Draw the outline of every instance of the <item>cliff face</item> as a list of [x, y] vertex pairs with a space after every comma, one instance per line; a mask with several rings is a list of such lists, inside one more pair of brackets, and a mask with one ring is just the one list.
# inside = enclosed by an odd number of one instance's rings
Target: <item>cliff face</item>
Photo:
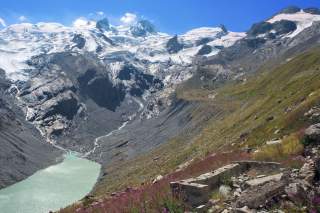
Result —
[[7, 186], [23, 179], [29, 176], [38, 170], [46, 167], [59, 161], [62, 153], [58, 150], [54, 148], [44, 140], [36, 129], [30, 123], [26, 122], [23, 112], [16, 106], [14, 97], [7, 92], [11, 84], [4, 78], [3, 70], [0, 77], [0, 142], [1, 146], [0, 153], [0, 162], [1, 166], [0, 181], [0, 188]]

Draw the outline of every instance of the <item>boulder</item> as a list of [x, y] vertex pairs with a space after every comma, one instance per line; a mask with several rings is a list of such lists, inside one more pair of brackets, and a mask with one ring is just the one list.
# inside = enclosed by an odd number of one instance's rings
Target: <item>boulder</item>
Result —
[[193, 207], [196, 207], [205, 204], [209, 201], [209, 198], [210, 190], [208, 185], [181, 181], [179, 182], [171, 182], [170, 185], [173, 194], [188, 204]]
[[313, 125], [312, 125], [308, 127], [305, 131], [305, 145], [314, 144], [319, 144], [320, 142], [320, 123], [318, 123]]
[[247, 190], [242, 193], [235, 203], [236, 207], [240, 208], [246, 206], [250, 208], [255, 209], [269, 201], [273, 198], [276, 197], [280, 196], [284, 191], [286, 185], [286, 181], [280, 181], [276, 182], [272, 181], [267, 183], [262, 186], [257, 186], [248, 188]]
[[299, 172], [299, 178], [303, 179], [304, 180], [309, 183], [312, 183], [314, 180], [316, 175], [315, 164], [313, 160], [309, 160], [309, 161], [305, 163], [302, 167]]
[[273, 181], [280, 181], [283, 175], [283, 173], [278, 173], [280, 174], [272, 175], [268, 176], [254, 179], [250, 180], [249, 180], [245, 182], [247, 186], [252, 187], [250, 186], [255, 186], [262, 185], [268, 182]]
[[162, 175], [158, 175], [153, 181], [153, 184], [156, 183], [162, 179], [163, 179], [163, 176]]
[[320, 122], [320, 107], [312, 107], [309, 111], [304, 114], [304, 116], [308, 117], [312, 122]]

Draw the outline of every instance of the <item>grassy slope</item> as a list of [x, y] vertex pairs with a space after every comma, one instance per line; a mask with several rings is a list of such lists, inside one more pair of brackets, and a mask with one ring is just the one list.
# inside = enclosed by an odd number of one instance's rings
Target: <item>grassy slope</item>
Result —
[[[100, 195], [120, 189], [130, 185], [137, 185], [143, 182], [150, 180], [159, 174], [165, 174], [176, 168], [179, 164], [196, 157], [201, 158], [218, 149], [230, 149], [232, 146], [235, 149], [246, 146], [255, 147], [260, 146], [268, 140], [288, 134], [297, 131], [307, 125], [308, 121], [304, 118], [303, 114], [312, 106], [320, 102], [320, 48], [316, 48], [295, 58], [292, 60], [272, 70], [260, 70], [261, 74], [257, 77], [253, 77], [245, 83], [237, 84], [230, 84], [215, 91], [197, 89], [178, 91], [178, 97], [191, 101], [201, 101], [204, 107], [212, 107], [219, 114], [207, 122], [200, 134], [193, 137], [181, 135], [148, 154], [140, 157], [130, 162], [120, 163], [116, 166], [107, 170], [110, 174], [97, 185], [94, 194]], [[195, 110], [193, 114], [193, 119], [196, 119], [198, 113], [205, 113], [205, 111]], [[217, 93], [217, 96], [212, 100], [207, 98], [209, 94]], [[281, 130], [279, 135], [273, 134], [277, 129]], [[241, 134], [248, 135], [246, 138], [239, 139]], [[265, 121], [271, 116], [275, 118], [271, 121]], [[193, 142], [186, 145], [186, 139]], [[158, 155], [161, 158], [154, 160]], [[233, 146], [230, 144], [237, 144]]]
[[[251, 78], [246, 83], [232, 83], [214, 91], [194, 88], [190, 90], [185, 89], [177, 91], [177, 96], [185, 100], [201, 102], [203, 108], [194, 110], [192, 117], [195, 121], [200, 113], [206, 113], [205, 108], [213, 109], [217, 114], [204, 123], [204, 127], [199, 134], [191, 136], [188, 134], [180, 135], [160, 147], [145, 155], [128, 162], [120, 162], [106, 171], [108, 175], [99, 182], [93, 193], [97, 196], [104, 196], [112, 192], [123, 189], [128, 186], [138, 186], [142, 183], [150, 181], [159, 174], [167, 174], [175, 170], [177, 166], [191, 159], [196, 158], [200, 159], [220, 150], [237, 150], [244, 147], [260, 148], [267, 141], [274, 138], [279, 138], [298, 131], [310, 124], [303, 114], [313, 106], [320, 103], [320, 48], [315, 48], [271, 70], [261, 69], [259, 75]], [[214, 99], [208, 99], [208, 94], [217, 94]], [[277, 129], [281, 130], [279, 134], [274, 134]], [[273, 120], [268, 120], [272, 116]]]

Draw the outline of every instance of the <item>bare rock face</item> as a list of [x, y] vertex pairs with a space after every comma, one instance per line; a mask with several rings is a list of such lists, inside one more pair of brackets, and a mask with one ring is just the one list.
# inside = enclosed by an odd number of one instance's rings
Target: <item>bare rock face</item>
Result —
[[53, 147], [44, 140], [36, 129], [29, 122], [25, 121], [24, 113], [15, 104], [15, 100], [13, 96], [9, 94], [8, 89], [9, 91], [10, 83], [4, 77], [0, 70], [0, 142], [1, 146], [0, 151], [0, 188], [10, 185], [31, 175], [38, 170], [46, 167], [52, 164], [59, 162], [62, 153]]
[[[61, 140], [66, 141], [62, 137], [72, 137], [74, 129], [81, 131], [81, 125], [88, 121], [88, 117], [94, 120], [92, 112], [106, 110], [105, 114], [111, 118], [110, 114], [114, 114], [118, 121], [113, 124], [105, 125], [105, 128], [100, 128], [100, 131], [108, 131], [111, 125], [118, 126], [122, 121], [123, 112], [116, 112], [120, 107], [124, 101], [126, 93], [123, 84], [114, 82], [110, 78], [103, 65], [98, 62], [96, 58], [90, 56], [66, 52], [48, 55], [40, 55], [29, 60], [27, 63], [35, 69], [30, 70], [32, 77], [28, 81], [20, 83], [17, 87], [17, 96], [21, 106], [25, 109], [27, 120], [33, 123], [47, 140], [52, 141], [57, 141]], [[96, 133], [93, 128], [90, 138], [81, 136], [85, 144], [89, 140], [93, 141], [95, 136], [98, 137], [101, 133]], [[107, 122], [100, 119], [97, 124]], [[96, 116], [104, 119], [106, 116]], [[133, 108], [138, 106], [132, 104]], [[86, 145], [90, 146], [91, 143]]]
[[183, 49], [183, 44], [180, 43], [178, 39], [178, 36], [177, 35], [175, 36], [170, 39], [169, 40], [167, 43], [166, 47], [168, 52], [171, 54], [176, 53]]
[[[320, 25], [320, 22], [314, 22], [311, 27], [307, 28], [302, 32], [292, 38], [287, 37], [283, 37], [283, 33], [292, 32], [296, 27], [296, 23], [285, 21], [275, 23], [271, 24], [267, 22], [262, 22], [254, 26], [251, 31], [248, 32], [249, 35], [236, 42], [234, 45], [223, 49], [216, 55], [206, 58], [200, 58], [199, 61], [200, 67], [198, 68], [202, 75], [200, 76], [195, 76], [192, 78], [201, 78], [203, 75], [207, 77], [203, 79], [198, 79], [198, 83], [211, 87], [215, 87], [226, 81], [234, 80], [243, 81], [244, 74], [253, 73], [259, 70], [260, 66], [269, 60], [279, 61], [282, 60], [281, 55], [286, 57], [312, 47], [315, 41], [318, 42], [320, 38], [318, 30]], [[220, 69], [213, 69], [209, 67], [220, 66]], [[272, 33], [276, 29], [278, 33]], [[262, 34], [266, 37], [261, 37]]]

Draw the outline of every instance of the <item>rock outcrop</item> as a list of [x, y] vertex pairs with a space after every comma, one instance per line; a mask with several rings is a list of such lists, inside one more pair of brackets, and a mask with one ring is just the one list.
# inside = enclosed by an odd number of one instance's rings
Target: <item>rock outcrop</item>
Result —
[[178, 39], [178, 37], [176, 34], [175, 36], [168, 40], [167, 45], [166, 43], [166, 48], [167, 50], [170, 54], [177, 53], [181, 50], [183, 49], [183, 44], [180, 43]]
[[308, 144], [312, 143], [313, 144], [319, 144], [320, 142], [320, 123], [312, 125], [305, 130], [305, 142]]

